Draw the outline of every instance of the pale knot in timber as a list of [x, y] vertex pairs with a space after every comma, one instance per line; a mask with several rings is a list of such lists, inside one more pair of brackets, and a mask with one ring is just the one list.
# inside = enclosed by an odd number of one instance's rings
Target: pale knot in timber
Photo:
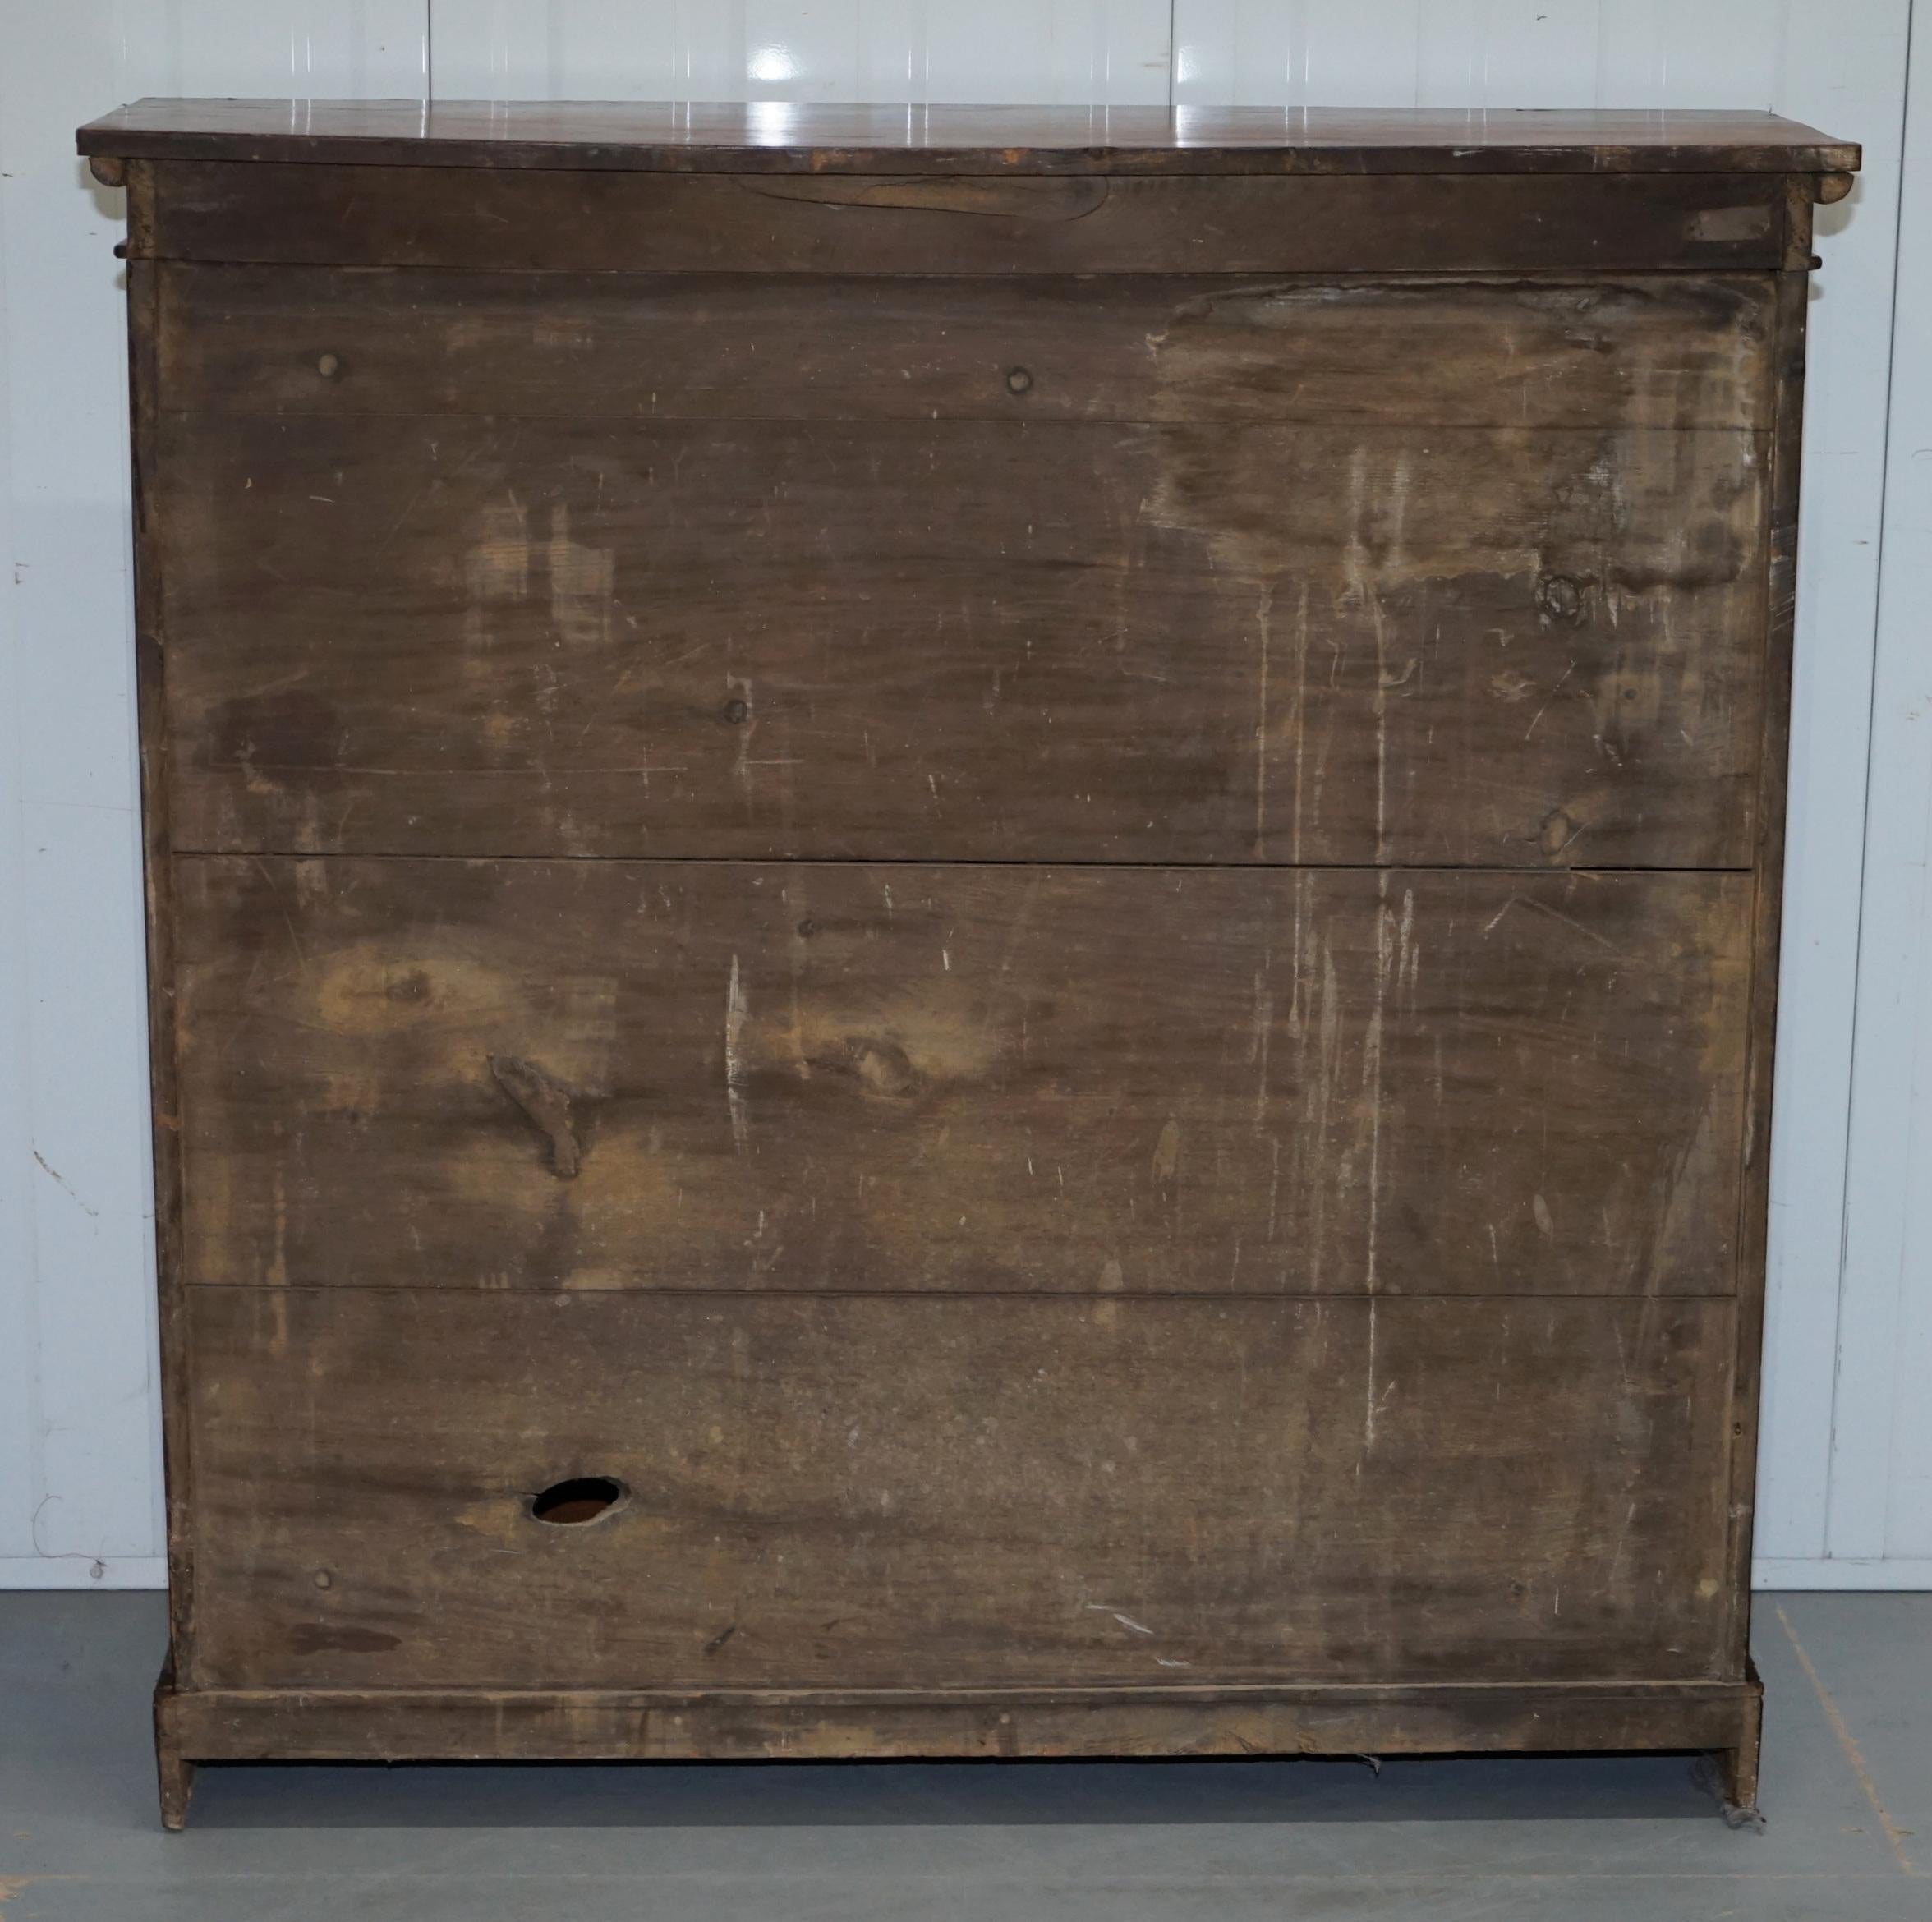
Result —
[[852, 1037], [845, 1040], [840, 1052], [827, 1058], [814, 1058], [809, 1064], [814, 1068], [853, 1076], [865, 1092], [890, 1097], [904, 1098], [921, 1092], [927, 1085], [927, 1079], [898, 1043], [866, 1037]]
[[1539, 614], [1547, 620], [1574, 626], [1581, 624], [1586, 612], [1586, 597], [1583, 586], [1572, 577], [1561, 574], [1548, 574], [1539, 577], [1534, 598]]

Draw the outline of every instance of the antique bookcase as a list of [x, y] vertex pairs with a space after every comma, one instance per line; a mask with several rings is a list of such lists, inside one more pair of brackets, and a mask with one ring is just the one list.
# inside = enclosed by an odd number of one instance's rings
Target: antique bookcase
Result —
[[1813, 205], [1844, 193], [1856, 149], [1767, 116], [178, 103], [130, 107], [82, 131], [99, 177], [125, 186], [173, 1645], [156, 1705], [165, 1819], [182, 1823], [195, 1763], [209, 1759], [1060, 1755], [1686, 1749], [1720, 1755], [1733, 1812], [1754, 1805], [1760, 1699], [1746, 1638], [1804, 335]]

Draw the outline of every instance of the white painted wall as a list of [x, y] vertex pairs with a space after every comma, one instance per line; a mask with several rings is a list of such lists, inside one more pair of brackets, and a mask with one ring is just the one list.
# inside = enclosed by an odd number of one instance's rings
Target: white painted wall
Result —
[[129, 644], [117, 197], [92, 186], [70, 151], [76, 123], [141, 93], [518, 99], [551, 97], [1495, 106], [1769, 106], [1865, 143], [1866, 169], [1852, 199], [1819, 214], [1826, 269], [1815, 292], [1773, 1206], [1759, 1579], [1789, 1584], [1932, 1585], [1932, 972], [1925, 864], [1932, 852], [1932, 373], [1910, 347], [1932, 329], [1932, 9], [1921, 8], [1910, 167], [1902, 155], [1911, 0], [0, 0], [0, 1584], [154, 1583], [161, 1575]]
[[0, 0], [0, 1585], [159, 1585], [163, 1570], [133, 704], [122, 274], [111, 251], [123, 233], [122, 195], [98, 187], [72, 151], [74, 127], [112, 105], [145, 93], [421, 94], [427, 17], [422, 0]]
[[1860, 1585], [1869, 1570], [1905, 1584], [1932, 1588], [1932, 934], [1926, 865], [1932, 858], [1932, 367], [1925, 351], [1932, 338], [1932, 4], [1918, 9], [1912, 50], [1916, 81], [1907, 113], [1900, 265], [1893, 324], [1893, 375], [1884, 493], [1884, 563], [1878, 613], [1865, 880], [1848, 1147], [1844, 1269], [1824, 1548], [1846, 1585]]

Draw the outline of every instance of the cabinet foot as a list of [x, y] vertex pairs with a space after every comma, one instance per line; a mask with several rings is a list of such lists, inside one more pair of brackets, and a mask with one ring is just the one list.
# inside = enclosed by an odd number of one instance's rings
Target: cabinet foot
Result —
[[195, 1780], [196, 1765], [163, 1741], [157, 1745], [157, 1765], [161, 1819], [165, 1830], [177, 1832], [184, 1828]]
[[1721, 1815], [1729, 1828], [1763, 1832], [1766, 1820], [1757, 1804], [1758, 1747], [1755, 1740], [1747, 1747], [1716, 1751], [1700, 1758], [1692, 1768], [1692, 1779], [1717, 1801]]

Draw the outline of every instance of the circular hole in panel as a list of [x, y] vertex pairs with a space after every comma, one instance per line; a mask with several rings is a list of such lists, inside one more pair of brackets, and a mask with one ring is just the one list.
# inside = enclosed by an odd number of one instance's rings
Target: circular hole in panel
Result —
[[621, 1483], [605, 1476], [568, 1478], [540, 1491], [531, 1498], [531, 1512], [535, 1520], [553, 1525], [577, 1525], [592, 1521], [608, 1511], [622, 1498], [625, 1492]]

